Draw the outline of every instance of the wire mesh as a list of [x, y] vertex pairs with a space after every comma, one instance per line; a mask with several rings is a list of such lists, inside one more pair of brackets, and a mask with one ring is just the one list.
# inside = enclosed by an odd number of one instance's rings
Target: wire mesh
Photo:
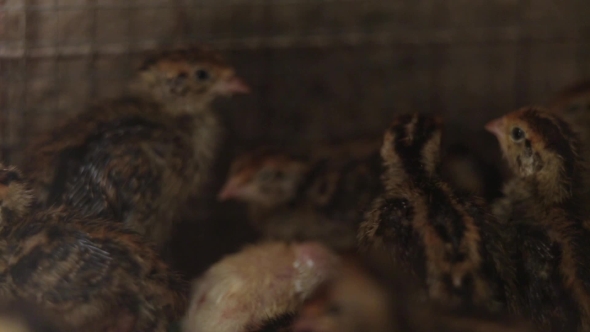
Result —
[[394, 110], [407, 109], [429, 110], [446, 114], [457, 127], [476, 128], [493, 114], [527, 103], [543, 101], [544, 96], [564, 84], [590, 73], [588, 65], [590, 26], [585, 19], [590, 11], [590, 4], [580, 0], [555, 1], [477, 0], [402, 0], [75, 0], [0, 0], [0, 74], [2, 89], [0, 102], [2, 159], [7, 163], [18, 159], [18, 150], [30, 137], [71, 113], [76, 113], [90, 100], [117, 94], [125, 85], [142, 51], [195, 42], [204, 42], [225, 51], [255, 89], [255, 95], [239, 104], [223, 105], [234, 110], [229, 120], [234, 138], [244, 141], [272, 140], [277, 141], [302, 140], [313, 141], [330, 136], [339, 137], [379, 131]]

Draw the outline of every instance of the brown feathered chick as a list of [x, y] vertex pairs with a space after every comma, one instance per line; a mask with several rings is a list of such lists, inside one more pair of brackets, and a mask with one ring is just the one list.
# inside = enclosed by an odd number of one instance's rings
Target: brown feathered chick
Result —
[[48, 205], [63, 204], [78, 209], [83, 214], [117, 220], [161, 246], [168, 240], [177, 213], [189, 195], [197, 190], [206, 177], [215, 154], [221, 129], [216, 116], [210, 108], [210, 103], [216, 97], [249, 91], [237, 77], [231, 67], [211, 51], [199, 48], [185, 50], [165, 52], [145, 62], [132, 83], [128, 95], [97, 104], [38, 138], [29, 148], [23, 166], [24, 173], [31, 177], [40, 199]]
[[278, 242], [270, 242], [247, 247], [242, 251], [224, 258], [214, 265], [200, 278], [196, 280], [189, 309], [183, 321], [183, 332], [235, 332], [272, 331], [290, 326], [293, 317], [305, 300], [326, 280], [332, 277], [338, 263], [338, 258], [324, 247], [316, 243], [287, 244]]
[[381, 153], [385, 167], [383, 179], [386, 192], [376, 199], [371, 210], [359, 230], [359, 245], [366, 250], [384, 251], [390, 254], [394, 263], [401, 266], [420, 280], [432, 299], [453, 306], [483, 306], [495, 310], [503, 308], [508, 302], [507, 295], [512, 286], [513, 272], [503, 249], [501, 236], [494, 219], [478, 199], [458, 195], [438, 177], [441, 130], [440, 120], [421, 114], [408, 114], [397, 117], [385, 134]]
[[61, 319], [75, 331], [165, 331], [170, 323], [180, 318], [186, 303], [184, 296], [185, 286], [158, 257], [153, 249], [146, 245], [136, 233], [125, 229], [123, 225], [102, 220], [79, 217], [61, 206], [48, 210], [39, 210], [31, 207], [32, 196], [24, 179], [16, 169], [1, 167], [0, 173], [0, 291], [4, 301], [13, 299], [28, 301], [39, 306], [50, 314]]
[[495, 209], [498, 216], [514, 227], [516, 236], [512, 248], [518, 263], [517, 273], [520, 293], [525, 301], [524, 313], [528, 315], [543, 329], [554, 331], [590, 330], [590, 242], [590, 232], [583, 227], [583, 215], [577, 201], [580, 174], [584, 167], [579, 155], [579, 141], [571, 128], [560, 118], [540, 108], [526, 107], [486, 124], [486, 128], [498, 138], [503, 154], [515, 176], [504, 188], [505, 197], [498, 202]]
[[343, 249], [353, 247], [355, 243], [356, 229], [366, 209], [381, 188], [380, 177], [381, 167], [378, 153], [357, 159], [345, 158], [323, 159], [312, 161], [306, 158], [294, 156], [282, 151], [273, 151], [265, 149], [239, 156], [233, 163], [228, 178], [218, 197], [223, 200], [232, 198], [248, 203], [250, 218], [266, 238], [285, 240], [319, 240], [337, 249]]
[[521, 331], [519, 332], [531, 331], [525, 323], [500, 315], [491, 315], [480, 312], [456, 312], [435, 306], [419, 297], [420, 293], [406, 275], [395, 269], [383, 268], [389, 264], [362, 258], [363, 259], [345, 260], [335, 277], [324, 284], [305, 304], [293, 327], [294, 332], [425, 332], [429, 331], [454, 332], [478, 331], [484, 332]]

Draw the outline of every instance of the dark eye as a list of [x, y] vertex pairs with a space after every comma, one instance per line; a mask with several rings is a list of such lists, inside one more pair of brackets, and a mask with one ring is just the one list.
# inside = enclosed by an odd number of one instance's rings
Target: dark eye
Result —
[[525, 136], [525, 135], [524, 131], [520, 128], [518, 127], [516, 127], [512, 129], [511, 136], [514, 141], [518, 141], [522, 140]]
[[208, 71], [201, 69], [200, 69], [196, 71], [196, 76], [198, 80], [203, 81], [208, 80], [210, 77], [210, 75]]

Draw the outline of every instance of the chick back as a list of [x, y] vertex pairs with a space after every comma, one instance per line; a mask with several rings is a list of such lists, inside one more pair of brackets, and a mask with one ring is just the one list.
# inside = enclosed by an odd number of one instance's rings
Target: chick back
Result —
[[42, 201], [47, 205], [66, 205], [88, 216], [117, 220], [160, 245], [169, 237], [173, 222], [180, 206], [201, 181], [212, 157], [214, 147], [208, 147], [206, 136], [213, 126], [200, 126], [203, 133], [196, 133], [197, 123], [215, 121], [207, 118], [199, 119], [195, 116], [174, 116], [165, 114], [160, 104], [139, 98], [125, 97], [97, 106], [42, 138], [28, 151], [29, 158], [24, 165], [24, 172], [31, 177]]
[[184, 282], [163, 263], [152, 248], [141, 241], [137, 234], [122, 229], [121, 225], [97, 220], [90, 221], [76, 217], [64, 209], [58, 209], [45, 212], [38, 212], [5, 228], [2, 232], [3, 244], [2, 289], [6, 295], [36, 303], [65, 320], [73, 328], [91, 331], [102, 331], [110, 328], [125, 331], [165, 331], [170, 323], [180, 318], [186, 304], [184, 294], [187, 288]]

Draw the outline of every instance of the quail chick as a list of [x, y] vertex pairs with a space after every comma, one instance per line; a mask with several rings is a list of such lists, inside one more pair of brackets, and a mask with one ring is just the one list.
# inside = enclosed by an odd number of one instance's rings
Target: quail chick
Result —
[[227, 256], [214, 265], [201, 277], [195, 281], [194, 287], [188, 310], [182, 324], [184, 332], [233, 332], [276, 331], [281, 328], [288, 329], [294, 316], [302, 304], [322, 282], [330, 278], [338, 263], [338, 257], [319, 244], [310, 242], [295, 244], [289, 244], [278, 242], [269, 242], [250, 246], [235, 254]]
[[501, 310], [513, 303], [509, 296], [514, 278], [508, 255], [504, 251], [502, 234], [492, 215], [478, 199], [459, 195], [438, 177], [441, 130], [440, 120], [420, 114], [406, 114], [396, 118], [384, 136], [381, 154], [385, 168], [383, 177], [385, 192], [374, 201], [372, 208], [359, 229], [359, 246], [366, 251], [384, 251], [390, 254], [394, 263], [410, 273], [419, 280], [431, 299], [452, 307], [459, 306], [480, 306], [492, 310]]
[[65, 322], [75, 331], [165, 331], [170, 323], [180, 318], [186, 304], [184, 283], [159, 259], [154, 250], [144, 243], [139, 235], [123, 228], [121, 224], [78, 216], [64, 207], [57, 207], [47, 210], [32, 207], [33, 197], [26, 181], [16, 169], [0, 167], [0, 297], [4, 300], [14, 299], [32, 302]]
[[515, 239], [511, 247], [517, 263], [517, 271], [520, 294], [524, 299], [524, 314], [530, 316], [539, 327], [548, 331], [590, 331], [590, 254], [589, 231], [582, 225], [586, 216], [578, 201], [581, 183], [580, 178], [584, 165], [579, 153], [580, 149], [578, 138], [565, 121], [541, 108], [525, 107], [487, 124], [486, 128], [497, 137], [504, 156], [515, 177], [504, 186], [504, 197], [495, 204], [495, 214], [515, 228]]
[[320, 287], [306, 303], [293, 324], [293, 332], [424, 332], [429, 331], [454, 332], [479, 331], [495, 332], [509, 331], [518, 332], [532, 331], [528, 325], [514, 318], [477, 312], [456, 312], [437, 307], [420, 298], [420, 293], [409, 279], [398, 270], [383, 268], [389, 264], [378, 264], [378, 260], [359, 259], [349, 259], [344, 261], [335, 277]]
[[330, 245], [335, 249], [352, 248], [355, 244], [356, 230], [365, 210], [381, 188], [380, 178], [381, 168], [378, 152], [358, 159], [332, 158], [316, 160], [291, 155], [281, 151], [264, 149], [240, 156], [233, 162], [228, 179], [219, 196], [222, 200], [232, 198], [248, 203], [250, 218], [266, 238], [285, 240], [318, 240]]
[[77, 209], [84, 215], [117, 220], [162, 247], [169, 238], [175, 218], [183, 204], [205, 179], [215, 154], [221, 129], [216, 116], [210, 108], [210, 103], [217, 97], [247, 92], [248, 88], [235, 74], [233, 69], [213, 52], [202, 48], [168, 51], [144, 62], [131, 85], [129, 95], [99, 103], [38, 138], [28, 150], [23, 167], [24, 173], [32, 179], [34, 187], [39, 193], [39, 199], [47, 205], [66, 205]]

